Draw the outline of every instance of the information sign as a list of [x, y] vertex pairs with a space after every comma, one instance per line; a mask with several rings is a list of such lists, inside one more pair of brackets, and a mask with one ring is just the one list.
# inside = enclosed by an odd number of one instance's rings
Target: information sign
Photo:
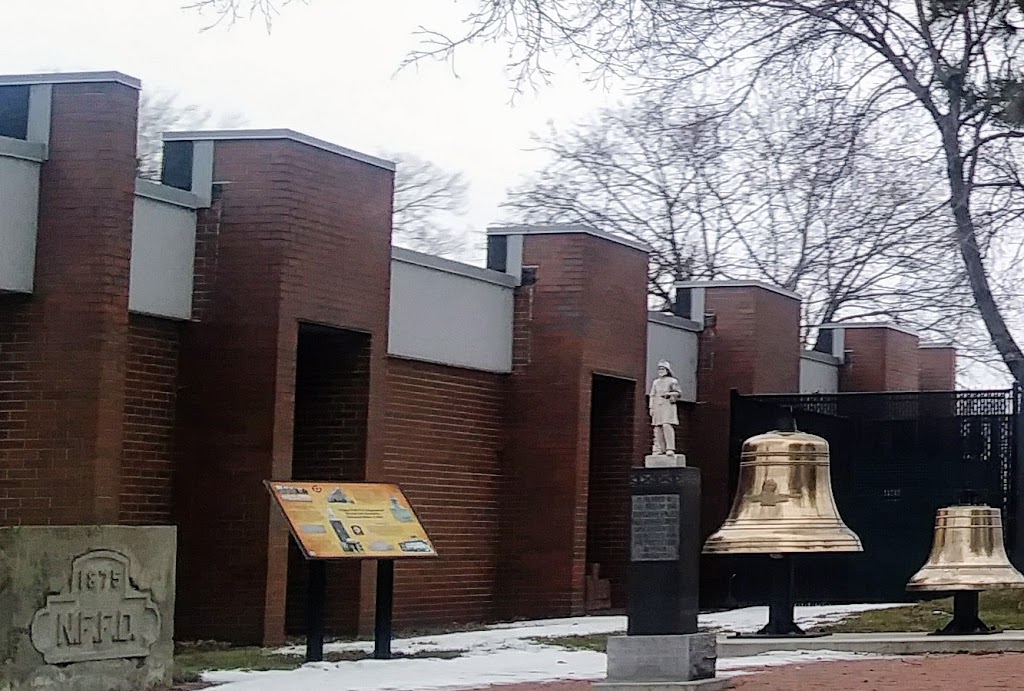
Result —
[[436, 557], [437, 553], [407, 500], [397, 486], [390, 484], [281, 481], [265, 483], [280, 506], [300, 547], [308, 559], [368, 558], [389, 559], [416, 557]]

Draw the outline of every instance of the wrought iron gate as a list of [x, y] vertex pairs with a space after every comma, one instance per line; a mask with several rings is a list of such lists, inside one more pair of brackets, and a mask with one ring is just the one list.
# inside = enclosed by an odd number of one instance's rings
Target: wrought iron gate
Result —
[[[863, 540], [864, 553], [847, 555], [807, 555], [797, 570], [797, 598], [802, 602], [878, 602], [908, 600], [904, 587], [910, 576], [923, 564], [930, 550], [935, 510], [958, 502], [985, 503], [1002, 509], [1007, 546], [1016, 563], [1024, 554], [1017, 549], [1018, 515], [1016, 464], [1021, 393], [1017, 389], [996, 391], [750, 395], [733, 394], [731, 433], [731, 489], [735, 491], [741, 444], [747, 437], [774, 429], [792, 413], [800, 430], [824, 437], [830, 444], [832, 486], [841, 517]], [[753, 558], [734, 559], [731, 598], [740, 603], [759, 602], [767, 591], [763, 573]]]

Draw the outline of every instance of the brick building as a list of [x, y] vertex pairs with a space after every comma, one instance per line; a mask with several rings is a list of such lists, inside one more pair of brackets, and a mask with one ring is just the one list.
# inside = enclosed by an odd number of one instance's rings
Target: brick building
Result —
[[[161, 183], [137, 179], [135, 145], [139, 82], [118, 72], [0, 77], [0, 524], [173, 524], [178, 526], [178, 637], [273, 643], [302, 629], [305, 585], [301, 559], [262, 484], [265, 479], [384, 481], [402, 485], [442, 556], [397, 568], [396, 619], [403, 627], [584, 613], [591, 565], [610, 583], [614, 608], [623, 606], [628, 522], [627, 468], [640, 462], [650, 446], [644, 395], [657, 359], [670, 358], [682, 385], [680, 447], [703, 471], [705, 532], [717, 527], [727, 509], [729, 393], [952, 388], [956, 354], [949, 348], [920, 346], [915, 335], [888, 324], [826, 325], [825, 352], [800, 351], [798, 296], [753, 282], [679, 284], [675, 315], [647, 313], [647, 248], [593, 229], [576, 227], [502, 227], [489, 230], [487, 269], [391, 247], [393, 164], [288, 130], [167, 133]], [[345, 563], [329, 569], [328, 622], [336, 633], [365, 629], [372, 617], [373, 564]]]

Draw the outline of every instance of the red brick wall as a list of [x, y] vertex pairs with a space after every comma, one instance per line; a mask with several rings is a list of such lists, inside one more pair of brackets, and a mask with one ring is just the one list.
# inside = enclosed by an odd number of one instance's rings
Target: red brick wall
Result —
[[[216, 248], [215, 259], [207, 254], [197, 268], [204, 297], [201, 321], [185, 331], [182, 345], [179, 444], [179, 606], [178, 632], [184, 637], [199, 635], [243, 642], [274, 643], [284, 640], [289, 536], [279, 512], [273, 511], [262, 481], [291, 478], [298, 323], [304, 322], [364, 332], [371, 335], [369, 402], [367, 414], [366, 480], [377, 479], [382, 459], [381, 431], [390, 269], [390, 215], [394, 173], [291, 140], [217, 141], [214, 180], [226, 183], [218, 189], [219, 208], [201, 214], [201, 238]], [[365, 620], [369, 592], [350, 593], [351, 601], [364, 600], [361, 614]], [[224, 502], [220, 491], [231, 491], [232, 501]], [[218, 490], [196, 493], [197, 485]]]
[[193, 286], [192, 317], [194, 321], [203, 322], [212, 317], [211, 312], [216, 306], [214, 301], [218, 278], [219, 240], [223, 207], [220, 187], [214, 186], [211, 205], [197, 214], [196, 243]]
[[729, 470], [729, 441], [730, 391], [735, 388], [741, 393], [783, 393], [799, 391], [799, 331], [800, 305], [798, 300], [760, 287], [706, 287], [705, 312], [715, 315], [714, 323], [700, 334], [698, 373], [698, 403], [694, 412], [694, 428], [705, 432], [695, 436], [690, 464], [702, 468], [702, 522], [705, 535], [717, 529], [728, 513], [731, 498], [728, 486]]
[[925, 347], [918, 350], [919, 366], [919, 386], [921, 391], [950, 391], [956, 389], [956, 350], [952, 347]]
[[540, 265], [536, 284], [516, 290], [516, 323], [509, 420], [508, 511], [503, 542], [508, 546], [499, 566], [501, 615], [540, 616], [571, 613], [572, 605], [572, 565], [574, 525], [578, 493], [576, 485], [579, 427], [583, 419], [580, 386], [579, 337], [569, 324], [559, 324], [562, 315], [580, 314], [582, 243], [576, 236], [545, 236], [550, 247], [538, 248], [533, 244], [524, 255], [524, 263]]
[[919, 389], [919, 359], [918, 336], [887, 327], [871, 328], [845, 328], [844, 349], [846, 353], [845, 361], [840, 370], [840, 390], [846, 392], [891, 391], [914, 391]]
[[887, 338], [888, 342], [887, 347], [885, 390], [894, 391], [914, 391], [919, 390], [920, 367], [919, 362], [919, 337], [890, 329]]
[[63, 524], [112, 523], [118, 521], [128, 323], [128, 285], [135, 178], [135, 131], [138, 91], [118, 83], [54, 84], [49, 159], [42, 165], [34, 293], [29, 297], [4, 297], [0, 303], [0, 356], [1, 416], [5, 416], [0, 444], [0, 520], [5, 524]]
[[[751, 384], [752, 393], [782, 393], [799, 391], [800, 350], [801, 352], [799, 301], [770, 291], [759, 290], [754, 293], [754, 326], [758, 341]], [[730, 376], [727, 369], [722, 375]]]
[[441, 556], [435, 560], [399, 562], [396, 568], [395, 625], [409, 627], [491, 620], [496, 615], [495, 584], [497, 580], [499, 555], [508, 548], [501, 544], [503, 448], [508, 376], [392, 358], [388, 362], [384, 471], [387, 481], [401, 485]]
[[120, 505], [120, 522], [130, 524], [167, 524], [172, 522], [175, 413], [180, 323], [131, 314], [129, 324], [124, 419], [123, 426], [124, 432]]
[[35, 494], [44, 491], [35, 479], [41, 451], [28, 445], [37, 446], [36, 435], [29, 430], [29, 399], [39, 385], [39, 372], [33, 368], [32, 313], [27, 296], [0, 294], [0, 525], [12, 525], [22, 523], [23, 511], [38, 511], [36, 522], [46, 523], [42, 511], [51, 505], [50, 496]]
[[[642, 383], [646, 373], [646, 254], [597, 237], [572, 233], [552, 235], [527, 235], [524, 239], [524, 266], [538, 266], [536, 285], [517, 289], [513, 376], [511, 380], [508, 479], [509, 514], [504, 540], [508, 548], [501, 565], [501, 596], [507, 611], [522, 616], [562, 615], [583, 612], [587, 541], [587, 512], [592, 374], [607, 374]], [[642, 384], [634, 392], [633, 464], [642, 462], [647, 440], [640, 416], [643, 407]]]
[[[270, 466], [275, 433], [274, 418], [280, 261], [269, 214], [261, 213], [258, 183], [225, 185], [219, 228], [212, 230], [211, 211], [200, 211], [200, 225], [217, 234], [218, 260], [206, 264], [215, 271], [214, 277], [197, 274], [197, 282], [218, 286], [207, 298], [201, 322], [188, 324], [182, 334], [176, 451], [179, 469], [175, 485], [175, 504], [179, 533], [176, 634], [186, 639], [210, 638], [258, 643], [264, 642], [268, 534], [272, 518], [262, 480], [271, 478]], [[247, 180], [241, 161], [229, 168], [222, 161], [217, 168], [217, 180]], [[273, 175], [270, 156], [262, 162], [252, 161], [251, 175]]]

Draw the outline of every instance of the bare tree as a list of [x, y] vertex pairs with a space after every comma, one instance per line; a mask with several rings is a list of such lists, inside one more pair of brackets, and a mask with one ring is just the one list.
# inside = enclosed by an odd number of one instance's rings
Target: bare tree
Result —
[[[209, 124], [213, 119], [212, 112], [197, 105], [182, 103], [174, 93], [168, 93], [143, 91], [140, 96], [138, 120], [137, 145], [138, 173], [140, 177], [159, 181], [161, 172], [163, 143], [162, 136], [164, 132], [179, 130], [192, 130], [201, 129]], [[232, 118], [231, 122], [239, 122], [240, 118]]]
[[459, 217], [466, 212], [468, 184], [461, 173], [447, 171], [434, 163], [407, 153], [393, 153], [386, 156], [396, 162], [393, 219], [393, 233], [396, 244], [404, 245], [416, 250], [445, 256], [456, 257], [466, 250], [467, 230]]
[[1024, 44], [1024, 4], [1019, 0], [623, 0], [483, 0], [468, 20], [468, 33], [455, 41], [432, 33], [423, 55], [449, 55], [463, 42], [507, 38], [515, 48], [509, 62], [522, 80], [545, 74], [547, 57], [562, 51], [644, 84], [710, 84], [704, 102], [740, 104], [755, 98], [759, 88], [769, 82], [795, 84], [809, 74], [824, 75], [841, 89], [838, 94], [878, 136], [889, 135], [890, 160], [902, 170], [942, 166], [947, 212], [954, 226], [952, 243], [967, 276], [972, 298], [993, 344], [1015, 380], [1024, 383], [1024, 355], [1012, 334], [991, 274], [992, 249], [1008, 239], [999, 233], [1014, 227], [1019, 234], [1024, 191], [1021, 170], [1024, 153], [1024, 77], [1016, 61]]
[[943, 199], [933, 194], [928, 176], [896, 175], [871, 157], [872, 144], [843, 102], [831, 100], [827, 92], [763, 95], [757, 108], [733, 111], [688, 107], [690, 94], [656, 93], [625, 109], [606, 112], [589, 125], [564, 134], [552, 133], [540, 143], [553, 160], [537, 177], [512, 194], [506, 206], [515, 221], [584, 222], [651, 245], [650, 292], [668, 305], [675, 279], [754, 278], [804, 295], [804, 325], [884, 314], [906, 324], [919, 315], [932, 332], [931, 319], [916, 311], [939, 301], [948, 307], [962, 284], [962, 275], [943, 266], [943, 249], [934, 242], [935, 228], [943, 226]]
[[147, 179], [160, 180], [163, 150], [163, 141], [162, 137], [165, 132], [177, 131], [200, 130], [206, 128], [228, 129], [243, 127], [246, 119], [237, 113], [224, 114], [215, 116], [211, 110], [191, 103], [183, 103], [177, 95], [172, 93], [143, 91], [140, 95], [137, 130], [137, 163], [139, 176]]
[[281, 7], [292, 4], [305, 4], [306, 0], [194, 0], [184, 4], [183, 8], [187, 10], [194, 10], [202, 14], [207, 13], [213, 16], [211, 27], [223, 23], [233, 24], [238, 21], [251, 19], [255, 17], [261, 17], [269, 30], [273, 20], [277, 15]]
[[518, 190], [513, 191], [505, 205], [511, 221], [545, 223], [581, 223], [649, 244], [652, 248], [650, 268], [650, 294], [667, 304], [671, 298], [674, 279], [722, 277], [725, 269], [719, 264], [728, 252], [727, 239], [712, 230], [720, 205], [706, 194], [708, 180], [721, 169], [725, 145], [720, 134], [720, 122], [710, 116], [677, 117], [665, 101], [652, 98], [628, 109], [604, 111], [592, 122], [563, 134], [553, 130], [539, 142], [540, 148], [551, 156], [552, 162]]
[[[462, 226], [459, 216], [466, 210], [468, 184], [460, 173], [449, 172], [430, 162], [409, 154], [393, 153], [385, 156], [397, 162], [393, 218], [393, 230], [396, 241], [413, 249], [445, 256], [457, 256], [466, 250], [467, 229]], [[211, 111], [193, 104], [183, 103], [175, 94], [142, 92], [140, 99], [137, 151], [139, 177], [160, 180], [163, 148], [162, 134], [167, 131], [200, 129], [213, 125], [219, 128], [239, 127], [244, 121], [240, 116], [215, 117]]]

